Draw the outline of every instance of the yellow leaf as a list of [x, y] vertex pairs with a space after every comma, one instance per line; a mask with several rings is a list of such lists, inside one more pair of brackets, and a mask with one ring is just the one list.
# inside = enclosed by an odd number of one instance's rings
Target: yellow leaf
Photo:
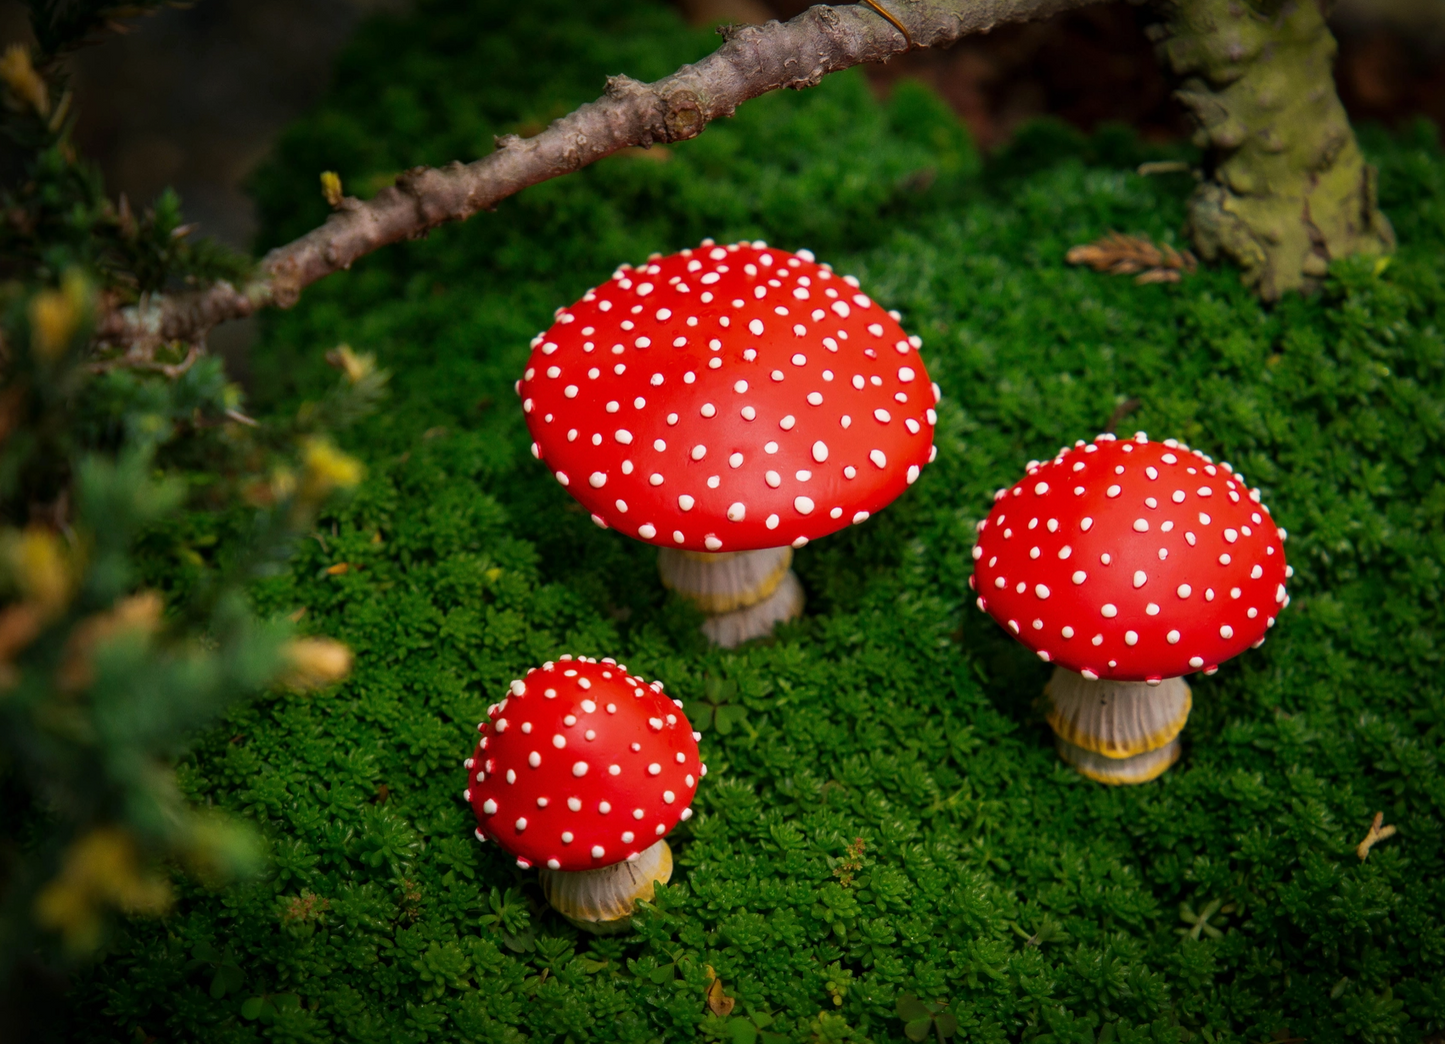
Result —
[[338, 174], [333, 171], [325, 171], [320, 174], [320, 183], [323, 196], [330, 206], [335, 207], [339, 205], [343, 197], [342, 183]]
[[17, 98], [30, 104], [41, 117], [49, 115], [50, 106], [48, 92], [45, 83], [33, 67], [28, 47], [22, 44], [16, 43], [10, 45], [0, 57], [0, 78]]
[[720, 1017], [725, 1017], [731, 1013], [736, 1003], [735, 998], [725, 995], [721, 979], [714, 976], [706, 992], [707, 1005], [714, 1014]]
[[34, 906], [38, 923], [61, 934], [68, 949], [79, 954], [92, 949], [98, 944], [104, 915], [110, 907], [132, 914], [158, 915], [168, 908], [172, 899], [169, 884], [163, 877], [142, 871], [134, 840], [128, 832], [115, 827], [100, 827], [77, 839], [65, 853], [59, 874], [39, 892]]
[[353, 663], [353, 655], [350, 649], [342, 643], [326, 638], [306, 638], [293, 641], [286, 647], [286, 656], [291, 668], [285, 681], [292, 686], [303, 690], [316, 689], [340, 681], [350, 673]]

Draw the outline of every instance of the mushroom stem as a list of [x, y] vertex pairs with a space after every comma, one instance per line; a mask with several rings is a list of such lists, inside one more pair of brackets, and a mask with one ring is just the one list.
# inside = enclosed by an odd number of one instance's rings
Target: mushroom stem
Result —
[[653, 900], [656, 884], [669, 882], [673, 867], [672, 853], [665, 840], [659, 840], [630, 861], [625, 860], [599, 869], [567, 872], [542, 869], [539, 873], [539, 883], [549, 904], [576, 927], [596, 934], [615, 934], [628, 930], [635, 902]]
[[658, 567], [662, 583], [709, 615], [702, 631], [716, 644], [729, 648], [770, 632], [776, 623], [798, 616], [803, 604], [801, 585], [790, 569], [793, 551], [791, 546], [738, 552], [709, 553], [663, 548], [659, 553]]
[[763, 601], [742, 609], [710, 616], [703, 624], [702, 631], [713, 643], [725, 648], [733, 648], [745, 642], [771, 633], [776, 624], [800, 616], [804, 603], [802, 585], [793, 571], [787, 570], [774, 592]]
[[[1060, 756], [1090, 778], [1109, 783], [1145, 782], [1168, 768], [1178, 754], [1176, 738], [1186, 723], [1192, 705], [1191, 690], [1182, 678], [1168, 678], [1158, 684], [1107, 679], [1091, 680], [1060, 665], [1044, 689], [1049, 701], [1047, 720], [1060, 741]], [[1167, 748], [1174, 752], [1166, 757], [1157, 753]]]
[[1112, 758], [1072, 745], [1060, 737], [1056, 737], [1056, 746], [1062, 759], [1086, 777], [1097, 782], [1112, 785], [1138, 784], [1148, 782], [1156, 778], [1173, 765], [1180, 753], [1179, 739], [1175, 738], [1161, 748], [1125, 758]]

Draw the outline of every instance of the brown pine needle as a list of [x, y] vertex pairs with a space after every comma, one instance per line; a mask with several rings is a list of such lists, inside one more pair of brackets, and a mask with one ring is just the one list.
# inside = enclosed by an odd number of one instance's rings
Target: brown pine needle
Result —
[[1383, 825], [1384, 812], [1377, 812], [1365, 838], [1360, 842], [1356, 849], [1356, 853], [1359, 859], [1363, 861], [1367, 858], [1373, 846], [1377, 843], [1395, 835], [1397, 831], [1395, 825]]
[[1169, 282], [1178, 282], [1184, 273], [1193, 273], [1197, 267], [1197, 260], [1189, 251], [1179, 252], [1167, 244], [1156, 245], [1148, 239], [1111, 232], [1093, 243], [1075, 246], [1067, 252], [1066, 261], [1071, 264], [1085, 264], [1100, 272], [1135, 275], [1135, 283], [1142, 285]]

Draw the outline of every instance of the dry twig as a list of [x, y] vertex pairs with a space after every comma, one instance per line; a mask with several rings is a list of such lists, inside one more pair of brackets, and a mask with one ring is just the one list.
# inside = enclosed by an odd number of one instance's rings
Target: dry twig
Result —
[[1087, 264], [1096, 271], [1118, 274], [1136, 274], [1135, 282], [1141, 285], [1166, 282], [1179, 282], [1182, 273], [1193, 273], [1197, 267], [1197, 261], [1190, 251], [1178, 252], [1167, 244], [1158, 247], [1148, 239], [1111, 232], [1093, 243], [1072, 247], [1065, 256], [1069, 264]]
[[650, 85], [622, 75], [610, 78], [605, 95], [561, 118], [534, 137], [500, 136], [495, 152], [468, 165], [456, 161], [443, 168], [412, 168], [368, 201], [342, 195], [325, 224], [262, 258], [257, 277], [240, 287], [223, 281], [195, 293], [153, 297], [139, 304], [106, 312], [98, 325], [97, 340], [120, 345], [174, 341], [196, 342], [218, 323], [247, 316], [264, 307], [293, 305], [305, 287], [392, 242], [423, 237], [433, 228], [488, 210], [522, 189], [581, 168], [627, 147], [673, 142], [695, 137], [714, 119], [730, 116], [741, 103], [776, 89], [814, 87], [825, 75], [860, 64], [884, 61], [913, 47], [939, 47], [1005, 23], [1043, 18], [1100, 0], [910, 0], [894, 4], [895, 18], [887, 19], [868, 5], [813, 6], [788, 22], [728, 29], [726, 42], [713, 54]]
[[1377, 812], [1369, 829], [1366, 836], [1356, 848], [1356, 856], [1363, 861], [1367, 858], [1373, 846], [1377, 843], [1395, 835], [1397, 831], [1395, 825], [1383, 825], [1384, 812]]

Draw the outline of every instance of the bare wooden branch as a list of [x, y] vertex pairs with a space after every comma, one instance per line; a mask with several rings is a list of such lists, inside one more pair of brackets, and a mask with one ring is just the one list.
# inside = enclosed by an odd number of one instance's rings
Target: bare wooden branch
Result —
[[[861, 64], [884, 61], [909, 49], [906, 35], [868, 5], [837, 6], [815, 6], [787, 22], [729, 29], [725, 43], [712, 55], [650, 85], [622, 75], [610, 78], [605, 95], [561, 118], [530, 139], [509, 135], [497, 139], [497, 151], [473, 163], [411, 169], [368, 201], [344, 196], [324, 225], [264, 256], [256, 279], [239, 288], [223, 281], [201, 291], [172, 296], [157, 295], [139, 304], [106, 312], [98, 325], [97, 340], [124, 345], [160, 341], [198, 341], [215, 325], [272, 306], [291, 307], [305, 287], [386, 245], [421, 236], [443, 223], [463, 220], [532, 185], [579, 169], [622, 149], [695, 138], [712, 120], [732, 115], [742, 102], [781, 88], [800, 89], [817, 85], [825, 75]], [[1046, 17], [1100, 0], [884, 0], [917, 47], [939, 47], [1002, 24]]]

